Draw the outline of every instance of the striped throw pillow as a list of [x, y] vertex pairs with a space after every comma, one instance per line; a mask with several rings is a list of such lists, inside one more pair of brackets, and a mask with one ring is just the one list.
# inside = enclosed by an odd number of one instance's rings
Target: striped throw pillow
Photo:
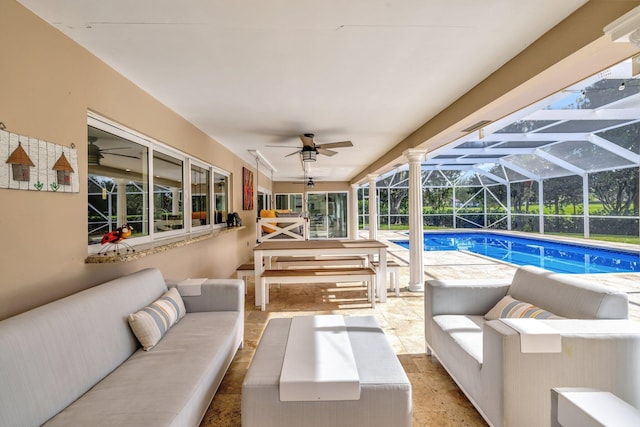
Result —
[[133, 332], [143, 347], [146, 352], [156, 345], [167, 331], [185, 315], [186, 311], [183, 301], [176, 288], [171, 288], [160, 297], [159, 299], [135, 313], [129, 315], [128, 322]]
[[484, 317], [487, 320], [495, 320], [501, 318], [526, 318], [549, 319], [562, 319], [562, 317], [554, 315], [554, 314], [529, 303], [519, 301], [508, 295], [500, 300]]

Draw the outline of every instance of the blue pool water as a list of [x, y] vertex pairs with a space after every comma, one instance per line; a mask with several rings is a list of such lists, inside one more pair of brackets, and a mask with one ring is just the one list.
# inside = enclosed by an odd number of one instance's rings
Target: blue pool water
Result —
[[[640, 272], [640, 253], [636, 252], [608, 249], [591, 246], [563, 243], [541, 239], [518, 237], [500, 234], [484, 233], [430, 233], [424, 233], [424, 251], [433, 251], [463, 250], [479, 254], [503, 261], [518, 265], [535, 265], [552, 271], [564, 273], [583, 274], [625, 272]], [[409, 241], [394, 241], [398, 245], [409, 248]]]

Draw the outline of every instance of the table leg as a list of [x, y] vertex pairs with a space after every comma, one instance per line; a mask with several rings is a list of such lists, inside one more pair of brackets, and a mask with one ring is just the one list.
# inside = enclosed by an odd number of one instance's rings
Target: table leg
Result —
[[377, 283], [376, 274], [369, 276], [368, 290], [369, 288], [369, 294], [371, 298], [371, 308], [375, 308], [376, 304], [376, 300], [375, 289], [377, 287]]
[[379, 250], [379, 265], [377, 274], [378, 286], [380, 301], [382, 303], [386, 302], [387, 298], [387, 256], [386, 247]]
[[261, 276], [264, 271], [263, 262], [263, 256], [262, 251], [254, 251], [254, 273], [255, 295], [255, 305], [260, 307], [263, 303], [264, 299], [263, 287], [259, 284], [261, 284]]

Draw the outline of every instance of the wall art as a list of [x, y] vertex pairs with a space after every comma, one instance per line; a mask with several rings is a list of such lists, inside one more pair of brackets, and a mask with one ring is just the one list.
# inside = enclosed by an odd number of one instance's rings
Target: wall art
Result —
[[253, 210], [253, 172], [247, 168], [243, 167], [243, 210]]
[[75, 148], [63, 146], [23, 135], [12, 133], [0, 128], [0, 189], [9, 189], [58, 192], [79, 192], [79, 186], [77, 152]]

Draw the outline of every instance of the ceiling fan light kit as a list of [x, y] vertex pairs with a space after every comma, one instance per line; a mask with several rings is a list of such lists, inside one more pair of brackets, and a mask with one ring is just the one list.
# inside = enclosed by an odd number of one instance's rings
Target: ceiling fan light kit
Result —
[[314, 147], [304, 145], [301, 151], [301, 154], [303, 162], [314, 162], [316, 161], [316, 157], [318, 153], [318, 150]]

